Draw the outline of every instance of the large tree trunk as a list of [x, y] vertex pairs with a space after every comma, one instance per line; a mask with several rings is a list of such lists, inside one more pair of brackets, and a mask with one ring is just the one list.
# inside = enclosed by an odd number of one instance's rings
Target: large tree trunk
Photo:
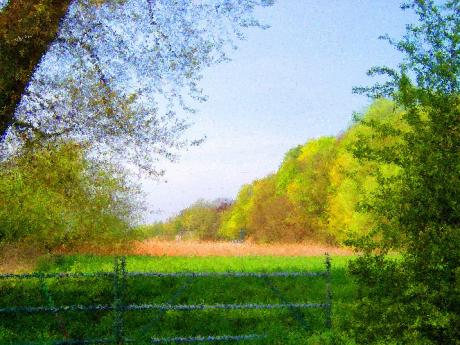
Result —
[[0, 141], [1, 141], [9, 127], [14, 125], [14, 114], [22, 95], [25, 91], [36, 67], [57, 35], [60, 21], [65, 15], [72, 0], [10, 0], [8, 4], [0, 13]]

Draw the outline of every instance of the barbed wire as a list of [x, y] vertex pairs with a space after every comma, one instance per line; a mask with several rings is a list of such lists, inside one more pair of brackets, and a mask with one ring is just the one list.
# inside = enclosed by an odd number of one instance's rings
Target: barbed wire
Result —
[[107, 344], [114, 343], [114, 339], [98, 338], [100, 339], [89, 339], [81, 340], [75, 339], [61, 340], [57, 340], [53, 342], [52, 341], [52, 345], [72, 345], [101, 344]]
[[[168, 311], [216, 310], [269, 309], [289, 309], [294, 316], [299, 317], [299, 321], [305, 322], [299, 310], [306, 308], [323, 308], [326, 313], [326, 326], [331, 328], [331, 309], [332, 303], [330, 266], [330, 257], [326, 256], [326, 271], [318, 272], [291, 272], [287, 271], [269, 272], [176, 272], [172, 273], [164, 272], [128, 272], [126, 268], [126, 259], [116, 257], [114, 261], [114, 271], [110, 271], [89, 273], [75, 272], [44, 273], [40, 272], [20, 274], [0, 274], [0, 279], [39, 279], [40, 286], [48, 306], [17, 306], [0, 308], [0, 314], [31, 313], [52, 313], [56, 314], [64, 312], [84, 312], [113, 311], [115, 315], [113, 326], [113, 338], [83, 339], [49, 340], [45, 344], [62, 345], [118, 343], [137, 343], [140, 339], [131, 339], [124, 337], [123, 322], [123, 312], [130, 311], [157, 310], [164, 313]], [[265, 281], [276, 295], [280, 298], [282, 303], [276, 304], [259, 304], [255, 303], [243, 304], [198, 304], [183, 305], [173, 304], [178, 297], [192, 279], [202, 277], [244, 277], [265, 278]], [[113, 291], [114, 297], [112, 305], [79, 305], [55, 306], [45, 279], [58, 278], [94, 278], [97, 277], [108, 277], [113, 278]], [[126, 291], [126, 281], [128, 277], [182, 277], [187, 278], [187, 282], [177, 293], [170, 303], [156, 304], [123, 304]], [[325, 303], [288, 303], [284, 296], [268, 279], [278, 277], [320, 277], [325, 276], [327, 287], [327, 294]], [[160, 338], [151, 338], [147, 336], [141, 340], [154, 344], [163, 343], [185, 343], [198, 342], [251, 340], [266, 337], [266, 335], [249, 334], [249, 335], [198, 336], [192, 337]], [[43, 344], [43, 342], [16, 342], [16, 344]]]
[[[329, 307], [329, 304], [323, 303], [292, 303], [270, 304], [254, 304], [220, 304], [208, 305], [204, 304], [192, 305], [181, 305], [159, 304], [152, 305], [148, 304], [134, 305], [127, 305], [117, 306], [123, 311], [163, 310], [184, 311], [196, 310], [215, 309], [237, 310], [238, 309], [270, 309], [293, 308], [325, 308]], [[68, 305], [70, 306], [48, 307], [41, 306], [37, 307], [14, 307], [0, 308], [0, 314], [21, 313], [49, 313], [72, 312], [99, 311], [112, 311], [116, 309], [113, 305]]]
[[200, 336], [196, 337], [187, 337], [165, 338], [152, 338], [151, 341], [152, 344], [171, 343], [186, 343], [199, 342], [222, 341], [234, 341], [249, 340], [262, 339], [267, 337], [266, 335], [250, 334], [248, 335], [241, 335], [231, 336], [227, 335], [221, 336], [210, 336], [204, 337]]
[[[191, 277], [195, 278], [202, 277], [254, 277], [258, 278], [271, 277], [307, 277], [326, 276], [328, 272], [289, 272], [263, 272], [259, 273], [255, 272], [180, 272], [172, 273], [150, 272], [127, 272], [126, 277], [136, 277], [140, 276], [145, 277]], [[70, 278], [83, 278], [106, 277], [112, 277], [116, 274], [113, 272], [106, 272], [84, 273], [78, 272], [80, 273], [38, 273], [16, 274], [0, 274], [0, 279], [35, 279]]]
[[65, 273], [61, 272], [57, 273], [44, 273], [36, 272], [38, 273], [14, 274], [0, 274], [0, 279], [31, 279], [35, 278], [40, 279], [63, 278], [85, 278], [102, 277], [106, 276], [107, 277], [111, 277], [116, 274], [113, 272], [107, 272], [85, 273]]
[[[180, 337], [162, 338], [153, 338], [147, 339], [147, 343], [155, 344], [168, 343], [187, 343], [200, 342], [223, 341], [238, 341], [264, 339], [268, 336], [264, 334], [249, 334], [247, 335], [233, 335], [211, 336]], [[24, 341], [15, 343], [15, 345], [79, 345], [102, 344], [107, 344], [116, 342], [113, 338], [97, 338], [95, 339], [71, 339], [59, 340], [37, 341], [30, 342]], [[137, 343], [135, 339], [124, 338], [122, 343]]]
[[[31, 341], [15, 341], [14, 345], [70, 345], [103, 344], [107, 344], [114, 343], [114, 338], [96, 338], [94, 339], [76, 339], [54, 340]], [[10, 343], [4, 343], [0, 342], [1, 345], [12, 344]]]
[[192, 277], [196, 278], [201, 277], [254, 277], [258, 278], [271, 277], [306, 277], [325, 276], [328, 272], [269, 272], [265, 273], [249, 272], [184, 272], [170, 273], [148, 272], [130, 272], [127, 276], [134, 276], [157, 277]]
[[149, 310], [153, 309], [162, 310], [187, 311], [194, 310], [219, 309], [231, 310], [246, 309], [271, 309], [294, 308], [324, 308], [328, 306], [326, 304], [318, 303], [284, 303], [280, 304], [223, 304], [207, 305], [203, 304], [195, 305], [169, 305], [165, 304], [153, 305], [129, 305], [124, 308], [128, 311], [139, 310]]

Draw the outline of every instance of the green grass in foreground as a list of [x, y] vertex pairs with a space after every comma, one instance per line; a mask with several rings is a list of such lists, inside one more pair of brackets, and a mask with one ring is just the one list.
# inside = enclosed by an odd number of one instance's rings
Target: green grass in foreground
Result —
[[[352, 343], [345, 340], [340, 330], [346, 328], [348, 308], [353, 299], [355, 287], [346, 273], [346, 265], [350, 257], [332, 257], [333, 319], [333, 331], [328, 331], [324, 326], [324, 313], [323, 309], [283, 310], [239, 310], [227, 311], [217, 310], [195, 311], [137, 311], [124, 313], [125, 321], [124, 329], [126, 337], [147, 340], [151, 337], [164, 337], [226, 335], [261, 333], [268, 334], [269, 338], [264, 340], [239, 342], [243, 344], [333, 344]], [[308, 277], [272, 278], [268, 281], [252, 277], [236, 278], [232, 277], [206, 278], [167, 277], [161, 278], [129, 277], [127, 284], [125, 304], [244, 304], [249, 303], [262, 304], [323, 302], [325, 298], [325, 279], [321, 277]], [[68, 312], [56, 315], [38, 314], [0, 315], [0, 344], [18, 344], [25, 341], [46, 341], [62, 339], [105, 338], [111, 336], [114, 318], [112, 312]], [[112, 278], [103, 278], [79, 278], [47, 279], [46, 285], [37, 279], [0, 281], [0, 308], [15, 306], [113, 304]], [[156, 257], [128, 256], [127, 261], [127, 271], [184, 272], [221, 272], [228, 271], [251, 272], [295, 271], [321, 271], [325, 270], [324, 257]], [[36, 269], [45, 272], [92, 272], [113, 270], [113, 257], [91, 256], [61, 256], [41, 261]], [[277, 292], [270, 287], [270, 283], [276, 287]], [[149, 343], [138, 340], [136, 344]]]

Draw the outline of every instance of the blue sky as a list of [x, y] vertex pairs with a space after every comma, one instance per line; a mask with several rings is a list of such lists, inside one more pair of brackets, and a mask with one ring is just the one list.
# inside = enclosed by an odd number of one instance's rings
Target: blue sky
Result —
[[146, 206], [151, 213], [145, 217], [147, 222], [167, 218], [201, 198], [212, 200], [221, 197], [234, 198], [242, 184], [247, 183], [277, 170], [285, 151], [312, 138], [327, 135], [336, 135], [350, 125], [352, 111], [362, 111], [369, 103], [367, 97], [352, 95], [352, 86], [367, 85], [373, 82], [366, 75], [367, 69], [375, 65], [396, 66], [401, 59], [400, 54], [385, 42], [377, 39], [382, 34], [387, 33], [394, 37], [400, 37], [403, 33], [405, 24], [414, 19], [411, 14], [401, 11], [397, 0], [343, 0], [337, 1], [291, 0], [278, 0], [273, 7], [260, 10], [259, 18], [272, 26], [267, 30], [252, 30], [248, 32], [247, 40], [239, 43], [239, 49], [232, 54], [233, 61], [205, 71], [202, 85], [209, 97], [206, 103], [198, 105], [199, 113], [193, 116], [195, 124], [189, 132], [190, 137], [207, 136], [207, 140], [200, 146], [183, 153], [179, 162], [172, 164], [163, 164], [166, 169], [165, 182], [143, 181], [143, 189], [147, 193]]

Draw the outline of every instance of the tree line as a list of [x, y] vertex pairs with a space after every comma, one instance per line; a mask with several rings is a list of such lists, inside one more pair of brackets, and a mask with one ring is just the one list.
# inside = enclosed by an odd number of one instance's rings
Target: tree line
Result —
[[377, 174], [383, 172], [388, 178], [398, 173], [398, 167], [393, 164], [370, 162], [363, 164], [353, 154], [352, 150], [358, 146], [366, 145], [384, 150], [404, 139], [391, 137], [376, 139], [377, 132], [359, 121], [376, 121], [395, 130], [402, 130], [407, 127], [402, 117], [402, 110], [398, 109], [395, 103], [386, 99], [381, 99], [374, 102], [355, 123], [337, 137], [323, 137], [311, 140], [288, 151], [276, 172], [242, 187], [234, 201], [223, 200], [209, 201], [200, 200], [166, 221], [143, 227], [143, 231], [158, 236], [174, 237], [179, 234], [185, 234], [190, 238], [209, 240], [217, 239], [228, 240], [239, 239], [242, 232], [254, 242], [299, 242], [304, 241], [343, 244], [348, 238], [366, 234], [378, 219], [371, 212], [358, 206], [372, 199], [378, 185]]

